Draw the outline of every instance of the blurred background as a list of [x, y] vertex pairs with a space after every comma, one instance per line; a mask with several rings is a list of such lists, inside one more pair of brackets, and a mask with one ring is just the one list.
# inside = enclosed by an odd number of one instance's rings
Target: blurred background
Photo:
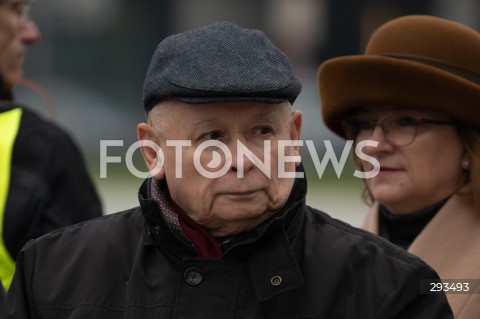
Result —
[[[228, 20], [245, 27], [261, 29], [291, 58], [296, 73], [303, 84], [303, 91], [293, 106], [304, 113], [303, 140], [314, 140], [320, 161], [325, 153], [324, 141], [331, 141], [339, 159], [345, 144], [326, 130], [321, 121], [319, 100], [316, 84], [316, 70], [322, 61], [335, 56], [361, 54], [368, 38], [375, 28], [386, 21], [399, 16], [411, 14], [428, 14], [455, 20], [480, 31], [480, 0], [227, 0], [39, 0], [34, 3], [32, 14], [42, 35], [39, 43], [28, 49], [25, 71], [25, 78], [42, 86], [46, 93], [42, 94], [30, 87], [22, 86], [15, 89], [16, 99], [53, 120], [70, 132], [82, 150], [103, 202], [105, 214], [137, 206], [137, 190], [142, 180], [130, 174], [125, 164], [125, 152], [136, 139], [136, 125], [146, 119], [141, 102], [143, 82], [150, 59], [157, 44], [168, 35], [219, 21]], [[302, 156], [308, 174], [309, 194], [307, 200], [309, 204], [358, 227], [368, 209], [361, 199], [362, 181], [353, 176], [354, 169], [349, 160], [344, 170], [337, 176], [330, 163], [321, 177], [312, 165], [311, 156], [304, 145]], [[108, 156], [121, 156], [121, 163], [110, 163], [107, 167], [106, 178], [100, 178], [100, 140], [123, 140], [123, 146], [108, 147]], [[134, 164], [141, 172], [146, 170], [137, 151], [134, 157]], [[55, 115], [50, 111], [54, 103]]]

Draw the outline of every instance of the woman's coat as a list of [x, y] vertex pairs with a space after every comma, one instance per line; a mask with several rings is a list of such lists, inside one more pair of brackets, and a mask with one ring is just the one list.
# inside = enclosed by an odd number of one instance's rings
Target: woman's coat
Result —
[[[457, 282], [462, 282], [470, 279], [469, 291], [473, 293], [446, 293], [456, 319], [471, 319], [480, 317], [480, 211], [475, 208], [469, 185], [464, 187], [450, 198], [412, 243], [408, 250], [411, 253], [418, 256], [434, 268], [442, 279]], [[379, 203], [374, 203], [362, 227], [376, 234], [388, 239], [387, 235], [379, 224]]]

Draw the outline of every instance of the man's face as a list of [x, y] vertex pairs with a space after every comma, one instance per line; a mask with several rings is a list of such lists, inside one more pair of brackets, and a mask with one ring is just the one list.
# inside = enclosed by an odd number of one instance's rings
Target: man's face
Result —
[[22, 69], [25, 52], [25, 45], [37, 42], [39, 38], [39, 33], [33, 21], [27, 20], [24, 16], [26, 8], [22, 0], [5, 0], [0, 3], [0, 71], [4, 76], [11, 77], [20, 77], [23, 71]]
[[[159, 179], [166, 179], [171, 197], [174, 201], [188, 216], [215, 236], [226, 236], [247, 231], [267, 219], [284, 206], [293, 186], [294, 179], [280, 176], [283, 172], [294, 172], [296, 164], [288, 159], [279, 171], [279, 153], [285, 156], [299, 156], [298, 147], [279, 145], [278, 140], [299, 140], [301, 125], [301, 113], [297, 111], [292, 112], [289, 103], [279, 104], [269, 104], [254, 102], [234, 102], [193, 105], [175, 101], [168, 101], [157, 106], [148, 114], [152, 125], [139, 124], [139, 138], [151, 140], [161, 146], [165, 159], [164, 169], [153, 177]], [[238, 148], [241, 141], [243, 150], [247, 149], [263, 163], [267, 163], [266, 156], [270, 161], [269, 168], [270, 178], [247, 155], [237, 159]], [[231, 155], [230, 159], [217, 147], [208, 147], [200, 153], [197, 149], [203, 142], [220, 142], [226, 147]], [[175, 147], [167, 146], [167, 140], [174, 141], [182, 140], [191, 141], [191, 146], [181, 147], [181, 162]], [[143, 151], [150, 170], [155, 166], [157, 159], [154, 152]], [[271, 143], [270, 151], [264, 153], [265, 140]], [[231, 158], [231, 164], [226, 166], [225, 174], [218, 173]], [[222, 176], [215, 178], [205, 176], [216, 172]], [[243, 178], [237, 175], [243, 166]], [[177, 177], [179, 168], [183, 177]]]

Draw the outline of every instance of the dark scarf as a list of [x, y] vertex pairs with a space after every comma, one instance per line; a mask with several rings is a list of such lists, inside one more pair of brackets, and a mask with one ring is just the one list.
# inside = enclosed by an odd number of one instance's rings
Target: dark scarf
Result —
[[402, 215], [397, 215], [393, 214], [381, 204], [379, 209], [380, 217], [380, 224], [386, 227], [389, 236], [389, 240], [393, 243], [405, 249], [407, 249], [424, 228], [433, 218], [436, 214], [443, 206], [448, 199], [447, 198], [435, 204], [410, 214]]
[[165, 183], [159, 182], [155, 179], [151, 179], [151, 194], [152, 198], [158, 205], [168, 228], [175, 234], [185, 243], [189, 246], [195, 249], [198, 253], [200, 258], [213, 259], [220, 259], [223, 255], [223, 253], [215, 238], [202, 227], [197, 224], [178, 207], [171, 198]]

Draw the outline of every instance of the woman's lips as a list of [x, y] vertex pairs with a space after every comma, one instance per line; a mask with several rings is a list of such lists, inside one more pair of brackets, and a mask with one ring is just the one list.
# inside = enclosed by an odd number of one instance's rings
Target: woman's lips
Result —
[[400, 171], [400, 169], [386, 166], [380, 166], [380, 170], [378, 176], [385, 176], [393, 174]]

